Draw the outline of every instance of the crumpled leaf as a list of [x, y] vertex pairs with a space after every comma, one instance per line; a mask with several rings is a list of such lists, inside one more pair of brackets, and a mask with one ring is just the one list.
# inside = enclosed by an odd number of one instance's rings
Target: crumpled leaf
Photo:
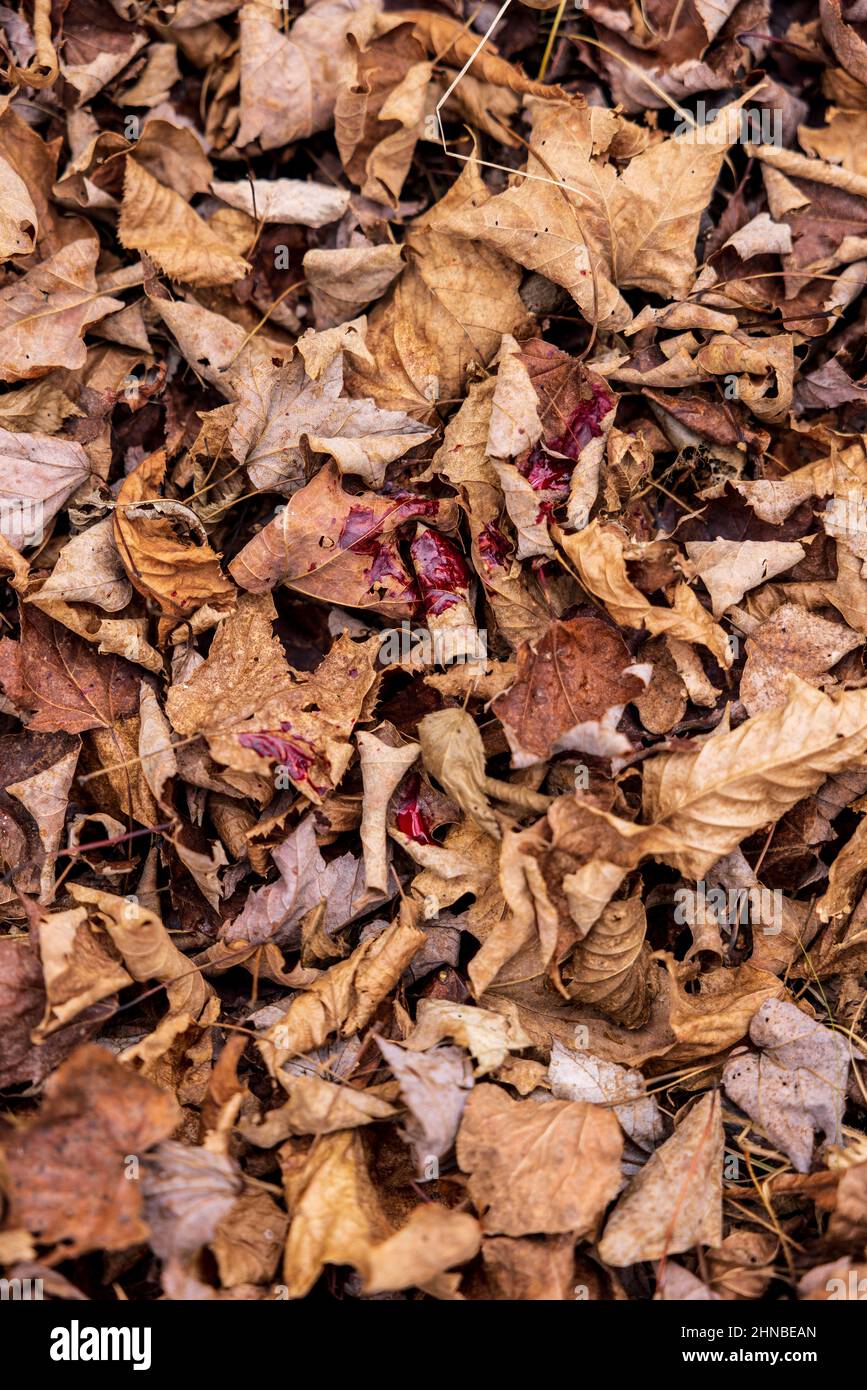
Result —
[[467, 1048], [476, 1060], [475, 1077], [483, 1076], [501, 1065], [511, 1051], [519, 1051], [530, 1045], [530, 1040], [519, 1027], [485, 1009], [435, 999], [420, 1001], [415, 1028], [404, 1044], [411, 1051], [425, 1052], [445, 1038], [451, 1038]]
[[362, 942], [347, 959], [332, 966], [319, 977], [307, 991], [294, 997], [283, 1018], [264, 1033], [257, 1043], [271, 1075], [280, 1080], [283, 1063], [322, 1045], [334, 1032], [348, 1038], [366, 1024], [379, 1004], [400, 977], [409, 962], [424, 943], [424, 933], [408, 919], [394, 921], [379, 935]]
[[[128, 477], [121, 488], [114, 514], [114, 533], [117, 549], [130, 580], [138, 592], [157, 603], [165, 616], [174, 619], [185, 617], [205, 603], [217, 609], [231, 606], [236, 591], [222, 572], [218, 556], [211, 548], [195, 514], [176, 503], [164, 502], [159, 493], [167, 462], [163, 450], [147, 457]], [[195, 543], [178, 540], [178, 532], [184, 526], [195, 536]]]
[[9, 1184], [9, 1224], [29, 1230], [41, 1243], [58, 1246], [65, 1256], [94, 1249], [122, 1250], [147, 1238], [148, 1228], [143, 1218], [141, 1185], [126, 1178], [123, 1161], [126, 1156], [141, 1154], [173, 1132], [181, 1116], [175, 1097], [136, 1075], [100, 1046], [81, 1046], [49, 1079], [40, 1113], [30, 1125], [4, 1138], [3, 1149]]
[[190, 208], [185, 200], [157, 180], [136, 160], [128, 158], [126, 162], [124, 193], [118, 232], [122, 244], [130, 249], [144, 251], [154, 263], [172, 279], [196, 286], [221, 285], [243, 277], [252, 268], [242, 257]]

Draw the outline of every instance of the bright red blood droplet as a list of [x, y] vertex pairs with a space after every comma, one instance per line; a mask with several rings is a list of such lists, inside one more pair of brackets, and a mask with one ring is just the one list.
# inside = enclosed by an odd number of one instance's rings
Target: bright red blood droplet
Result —
[[419, 803], [420, 778], [418, 773], [412, 773], [407, 780], [401, 795], [395, 819], [398, 830], [409, 839], [420, 844], [435, 844], [425, 816]]
[[438, 615], [458, 602], [464, 596], [470, 581], [469, 570], [460, 551], [455, 544], [433, 530], [426, 530], [413, 541], [410, 549], [425, 608], [429, 614]]

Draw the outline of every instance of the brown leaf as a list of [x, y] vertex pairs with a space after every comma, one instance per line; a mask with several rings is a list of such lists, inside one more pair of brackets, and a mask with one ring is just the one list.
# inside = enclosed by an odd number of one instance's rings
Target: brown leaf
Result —
[[550, 758], [553, 753], [580, 750], [602, 754], [613, 751], [617, 742], [616, 727], [625, 705], [644, 689], [638, 676], [630, 673], [628, 650], [617, 632], [597, 619], [587, 617], [552, 623], [535, 643], [523, 643], [518, 651], [515, 683], [492, 701], [492, 707], [507, 732], [514, 766], [523, 767]]
[[146, 252], [152, 261], [171, 278], [195, 286], [222, 285], [241, 278], [251, 269], [250, 265], [204, 221], [198, 216], [181, 196], [157, 181], [138, 161], [127, 157], [124, 184], [124, 193], [118, 232], [121, 243], [128, 248]]
[[98, 294], [95, 273], [99, 247], [95, 237], [72, 242], [0, 290], [0, 380], [17, 381], [43, 376], [54, 367], [79, 368], [85, 364], [86, 352], [82, 337], [91, 324], [123, 307], [122, 301]]
[[175, 1099], [119, 1063], [104, 1049], [90, 1044], [80, 1048], [48, 1080], [40, 1113], [29, 1125], [3, 1141], [9, 1181], [10, 1223], [30, 1231], [43, 1244], [58, 1245], [65, 1256], [96, 1249], [121, 1250], [146, 1240], [148, 1229], [142, 1217], [142, 1185], [128, 1179], [123, 1160], [139, 1155], [172, 1133], [181, 1115]]
[[241, 587], [260, 594], [283, 582], [298, 593], [355, 608], [365, 609], [399, 621], [411, 615], [417, 600], [414, 582], [403, 561], [396, 544], [400, 526], [417, 518], [436, 520], [448, 531], [456, 524], [453, 503], [412, 496], [398, 500], [374, 493], [349, 494], [341, 487], [338, 467], [326, 464], [307, 485], [294, 494], [287, 506], [244, 547], [229, 567], [231, 575]]
[[678, 1124], [673, 1135], [657, 1150], [634, 1178], [609, 1217], [597, 1249], [606, 1263], [620, 1268], [643, 1260], [662, 1259], [699, 1245], [719, 1245], [722, 1238], [722, 1172], [724, 1140], [719, 1094], [711, 1092], [698, 1102]]
[[469, 1190], [486, 1232], [516, 1236], [535, 1233], [570, 1232], [578, 1238], [591, 1236], [599, 1219], [619, 1188], [622, 1134], [611, 1111], [581, 1102], [512, 1100], [496, 1086], [478, 1085], [468, 1099], [457, 1141], [458, 1163], [469, 1176]]
[[133, 667], [119, 657], [101, 657], [86, 643], [29, 605], [21, 606], [21, 637], [17, 643], [7, 638], [0, 642], [0, 681], [9, 698], [25, 711], [28, 727], [36, 731], [51, 732], [61, 730], [72, 733], [101, 728], [112, 729], [123, 716], [131, 714], [137, 709], [140, 679]]

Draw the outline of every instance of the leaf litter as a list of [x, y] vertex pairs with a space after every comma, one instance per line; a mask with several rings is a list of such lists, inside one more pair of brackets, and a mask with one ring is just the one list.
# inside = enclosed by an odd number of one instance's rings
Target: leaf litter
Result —
[[830, 1298], [863, 1258], [867, 1227], [867, 675], [867, 352], [867, 50], [860, 6], [727, 0], [720, 6], [515, 0], [484, 46], [494, 7], [438, 0], [403, 10], [396, 0], [183, 0], [165, 5], [25, 2], [0, 9], [0, 772], [0, 1258], [9, 1279], [37, 1273], [59, 1297], [111, 1299], [777, 1300]]

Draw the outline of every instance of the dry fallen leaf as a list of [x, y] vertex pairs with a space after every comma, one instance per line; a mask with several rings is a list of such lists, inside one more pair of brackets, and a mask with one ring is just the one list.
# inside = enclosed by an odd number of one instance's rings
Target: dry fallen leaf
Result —
[[603, 1302], [648, 1304], [649, 1335], [615, 1347], [619, 1370], [653, 1355], [665, 1303], [747, 1303], [734, 1322], [773, 1326], [777, 1308], [862, 1296], [867, 1223], [864, 978], [867, 967], [867, 317], [867, 0], [579, 2], [449, 0], [426, 10], [372, 0], [110, 0], [0, 2], [0, 555], [0, 894], [1, 1280], [68, 1301]]
[[597, 1249], [606, 1263], [619, 1267], [643, 1260], [662, 1259], [699, 1245], [717, 1245], [722, 1237], [722, 1173], [724, 1138], [719, 1095], [711, 1092], [695, 1105], [678, 1124], [673, 1135], [656, 1149], [622, 1196], [607, 1221]]
[[622, 1138], [618, 1123], [609, 1110], [583, 1102], [515, 1100], [493, 1085], [477, 1086], [468, 1099], [457, 1141], [458, 1164], [469, 1176], [469, 1191], [487, 1233], [517, 1236], [534, 1233], [572, 1232], [574, 1236], [589, 1236], [619, 1187]]

